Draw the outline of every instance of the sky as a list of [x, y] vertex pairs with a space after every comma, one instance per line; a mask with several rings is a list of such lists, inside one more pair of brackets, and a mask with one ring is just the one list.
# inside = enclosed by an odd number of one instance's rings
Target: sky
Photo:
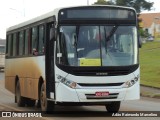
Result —
[[[89, 1], [89, 6], [98, 0], [0, 0], [0, 38], [1, 38], [5, 39], [6, 35], [6, 28], [7, 28], [27, 19], [35, 17], [48, 12], [52, 10], [53, 10], [58, 7], [62, 7], [78, 5], [87, 5], [87, 1]], [[160, 4], [159, 0], [148, 0], [149, 2], [153, 2], [155, 3], [154, 6], [155, 9], [149, 12], [160, 12]], [[148, 11], [143, 11], [146, 12]]]

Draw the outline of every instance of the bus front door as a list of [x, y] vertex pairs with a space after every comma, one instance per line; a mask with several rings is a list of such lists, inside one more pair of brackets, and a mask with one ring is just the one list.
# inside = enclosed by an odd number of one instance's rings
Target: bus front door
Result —
[[[52, 98], [52, 99], [54, 98], [55, 100], [55, 81], [54, 66], [54, 37], [53, 39], [54, 35], [53, 36], [54, 32], [53, 34], [54, 30], [54, 23], [52, 22], [50, 23], [48, 23], [46, 29], [47, 27], [46, 38], [46, 92], [47, 98]], [[54, 94], [49, 94], [52, 93]]]

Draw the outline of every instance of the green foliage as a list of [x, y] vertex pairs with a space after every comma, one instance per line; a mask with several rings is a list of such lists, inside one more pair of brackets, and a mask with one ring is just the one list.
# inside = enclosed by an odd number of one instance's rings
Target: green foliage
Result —
[[148, 2], [145, 0], [112, 0], [108, 1], [104, 0], [96, 0], [98, 1], [93, 4], [109, 5], [114, 5], [123, 6], [132, 7], [136, 9], [137, 13], [139, 13], [143, 10], [151, 10], [153, 6], [154, 2]]
[[125, 6], [132, 7], [136, 9], [137, 13], [139, 13], [143, 10], [151, 10], [151, 9], [153, 6], [154, 2], [148, 2], [145, 0], [116, 0], [116, 5]]
[[111, 1], [101, 0], [96, 0], [98, 1], [93, 4], [97, 5], [95, 4], [100, 5], [113, 5], [115, 4]]
[[93, 4], [100, 4], [104, 5], [108, 3], [104, 0], [99, 0]]
[[145, 37], [145, 38], [149, 36], [148, 32], [144, 30], [141, 28], [139, 28], [138, 31], [140, 35], [140, 36]]

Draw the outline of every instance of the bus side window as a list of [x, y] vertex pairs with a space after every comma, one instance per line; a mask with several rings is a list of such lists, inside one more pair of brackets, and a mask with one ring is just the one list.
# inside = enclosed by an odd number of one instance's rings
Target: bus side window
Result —
[[32, 49], [32, 54], [34, 55], [38, 55], [38, 48], [37, 50], [38, 46], [38, 32], [37, 27], [33, 27], [32, 30], [32, 44], [31, 42], [32, 46], [31, 44], [32, 48], [31, 51]]
[[7, 58], [8, 56], [8, 43], [9, 35], [7, 35], [6, 39], [7, 37], [6, 42], [6, 51], [5, 54]]
[[13, 44], [11, 43], [13, 43], [12, 34], [10, 34], [9, 36], [8, 34], [7, 47], [7, 51], [6, 49], [7, 55], [8, 56], [10, 56], [8, 57], [12, 56], [13, 49], [11, 48], [13, 48]]
[[25, 39], [24, 44], [25, 44], [24, 48], [25, 46], [24, 50], [24, 54], [27, 55], [28, 55], [29, 49], [28, 50], [29, 45], [28, 47], [29, 39], [29, 29], [28, 29], [26, 30], [25, 31]]
[[24, 51], [23, 53], [24, 49], [24, 37], [23, 33], [25, 32], [21, 31], [19, 34], [19, 55], [23, 55]]
[[44, 54], [44, 43], [45, 45], [44, 36], [44, 25], [40, 25], [38, 31], [39, 35], [38, 39], [39, 37], [38, 46], [38, 53], [40, 54]]
[[13, 36], [13, 50], [12, 54], [13, 56], [17, 56], [18, 52], [18, 42], [17, 33], [14, 33]]

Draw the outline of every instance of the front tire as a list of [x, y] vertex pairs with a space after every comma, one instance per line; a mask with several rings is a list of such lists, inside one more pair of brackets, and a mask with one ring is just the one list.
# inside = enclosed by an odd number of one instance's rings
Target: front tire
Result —
[[20, 85], [19, 81], [17, 81], [15, 94], [15, 98], [18, 106], [20, 107], [24, 107], [25, 105], [26, 100], [24, 96], [23, 98], [21, 95]]
[[108, 104], [105, 106], [108, 112], [110, 113], [114, 113], [118, 112], [120, 108], [120, 103], [122, 102], [118, 101], [115, 101], [117, 102], [112, 102], [109, 104]]
[[41, 86], [40, 95], [40, 101], [41, 111], [43, 111], [45, 113], [53, 113], [54, 107], [54, 103], [50, 101], [48, 101], [46, 95], [45, 85], [44, 82]]

